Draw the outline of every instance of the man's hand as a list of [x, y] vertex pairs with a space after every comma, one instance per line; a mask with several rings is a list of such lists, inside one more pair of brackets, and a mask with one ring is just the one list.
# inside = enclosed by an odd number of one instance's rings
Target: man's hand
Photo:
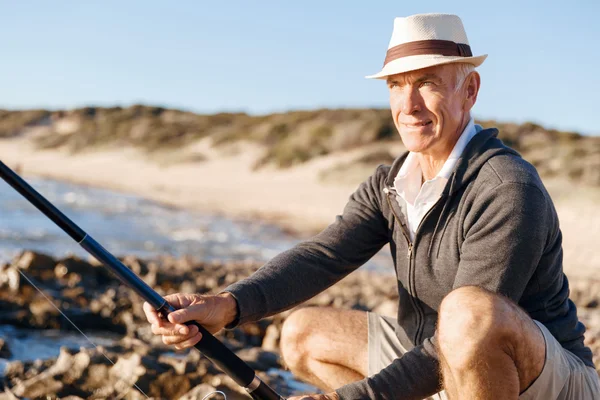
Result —
[[196, 321], [213, 334], [219, 331], [236, 318], [237, 306], [235, 298], [229, 292], [210, 296], [195, 294], [185, 294], [177, 293], [164, 298], [178, 310], [168, 315], [168, 320], [161, 318], [151, 305], [145, 301], [143, 308], [147, 319], [152, 325], [152, 332], [156, 335], [162, 335], [163, 344], [172, 345], [177, 349], [182, 349], [193, 347], [202, 337], [196, 326], [187, 327], [184, 323], [192, 320]]
[[287, 399], [288, 400], [339, 400], [339, 397], [336, 392], [330, 392], [332, 393], [325, 394], [303, 395], [299, 396], [295, 396]]

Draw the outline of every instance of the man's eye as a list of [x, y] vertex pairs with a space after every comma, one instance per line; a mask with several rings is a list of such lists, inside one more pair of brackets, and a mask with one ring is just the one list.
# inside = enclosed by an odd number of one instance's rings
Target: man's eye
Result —
[[423, 82], [422, 81], [421, 86], [429, 86], [433, 84], [433, 82], [427, 81]]

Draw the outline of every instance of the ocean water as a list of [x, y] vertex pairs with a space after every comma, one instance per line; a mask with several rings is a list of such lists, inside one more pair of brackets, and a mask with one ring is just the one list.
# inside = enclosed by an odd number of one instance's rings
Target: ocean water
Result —
[[[276, 226], [253, 219], [244, 220], [200, 213], [167, 206], [136, 196], [90, 187], [45, 179], [29, 178], [27, 182], [90, 235], [116, 256], [131, 254], [150, 259], [159, 255], [188, 256], [205, 260], [217, 259], [224, 260], [256, 260], [265, 262], [279, 253], [293, 246], [304, 238], [291, 235]], [[61, 257], [71, 253], [87, 258], [87, 253], [65, 233], [1, 179], [0, 182], [0, 262], [8, 262], [23, 249], [30, 249]], [[362, 268], [383, 272], [392, 272], [391, 258], [386, 250], [382, 251]]]

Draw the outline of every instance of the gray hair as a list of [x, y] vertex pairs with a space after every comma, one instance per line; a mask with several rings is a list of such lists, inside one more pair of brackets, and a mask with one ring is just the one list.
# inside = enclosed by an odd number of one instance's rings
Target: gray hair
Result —
[[455, 64], [455, 91], [459, 91], [464, 83], [467, 77], [471, 72], [475, 70], [475, 66], [473, 64], [460, 62]]

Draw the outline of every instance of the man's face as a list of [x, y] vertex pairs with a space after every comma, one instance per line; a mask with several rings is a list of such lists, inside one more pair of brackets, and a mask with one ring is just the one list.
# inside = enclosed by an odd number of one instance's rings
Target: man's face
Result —
[[[404, 144], [409, 151], [433, 155], [448, 155], [462, 131], [461, 126], [466, 123], [466, 118], [475, 101], [479, 84], [479, 78], [477, 74], [474, 84], [468, 76], [460, 87], [456, 90], [456, 64], [447, 64], [389, 76], [387, 80], [390, 97], [390, 106], [394, 122]], [[473, 85], [475, 85], [474, 96], [472, 94]]]

